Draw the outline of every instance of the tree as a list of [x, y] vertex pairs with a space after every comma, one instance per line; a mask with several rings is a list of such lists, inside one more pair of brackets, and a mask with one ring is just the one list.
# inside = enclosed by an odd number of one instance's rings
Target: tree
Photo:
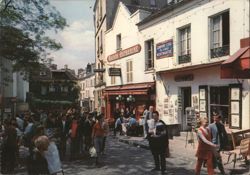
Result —
[[55, 50], [61, 49], [62, 45], [49, 37], [48, 37], [46, 32], [53, 29], [56, 33], [59, 30], [63, 30], [67, 26], [66, 21], [56, 9], [50, 4], [49, 0], [0, 0], [0, 59], [6, 59], [12, 61], [13, 65], [13, 70], [21, 72], [27, 75], [33, 71], [38, 69], [40, 65], [39, 62], [46, 62], [50, 51]]

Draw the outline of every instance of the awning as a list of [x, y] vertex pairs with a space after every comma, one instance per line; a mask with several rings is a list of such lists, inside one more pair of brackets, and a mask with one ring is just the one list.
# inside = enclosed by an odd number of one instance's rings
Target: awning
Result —
[[147, 83], [132, 84], [124, 85], [114, 86], [110, 87], [106, 87], [104, 90], [104, 95], [148, 95], [149, 90], [156, 88], [155, 87], [155, 82], [149, 82]]
[[229, 57], [229, 59], [228, 59], [222, 63], [221, 68], [221, 78], [234, 78], [249, 79], [250, 77], [250, 46], [248, 46], [246, 47], [240, 48], [236, 53]]

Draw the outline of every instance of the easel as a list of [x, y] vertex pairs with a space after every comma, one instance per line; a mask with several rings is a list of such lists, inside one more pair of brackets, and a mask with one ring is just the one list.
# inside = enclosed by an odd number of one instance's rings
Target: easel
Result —
[[[189, 144], [193, 145], [193, 148], [195, 148], [194, 135], [194, 130], [195, 132], [194, 127], [195, 126], [191, 126], [191, 130], [188, 130], [186, 136], [186, 140], [185, 149], [188, 143]], [[190, 139], [188, 139], [188, 135], [190, 134]]]

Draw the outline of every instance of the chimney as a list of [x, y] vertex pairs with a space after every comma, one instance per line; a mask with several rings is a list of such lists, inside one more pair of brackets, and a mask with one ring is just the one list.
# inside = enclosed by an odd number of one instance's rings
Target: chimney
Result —
[[57, 65], [55, 64], [51, 64], [50, 67], [51, 70], [57, 70]]
[[65, 71], [66, 70], [68, 69], [68, 65], [66, 63], [64, 66]]

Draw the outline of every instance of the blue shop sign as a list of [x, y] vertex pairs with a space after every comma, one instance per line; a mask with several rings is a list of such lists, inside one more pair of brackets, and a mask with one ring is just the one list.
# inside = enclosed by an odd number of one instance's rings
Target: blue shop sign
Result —
[[167, 57], [172, 57], [173, 55], [173, 39], [172, 39], [156, 44], [156, 57], [157, 59]]

